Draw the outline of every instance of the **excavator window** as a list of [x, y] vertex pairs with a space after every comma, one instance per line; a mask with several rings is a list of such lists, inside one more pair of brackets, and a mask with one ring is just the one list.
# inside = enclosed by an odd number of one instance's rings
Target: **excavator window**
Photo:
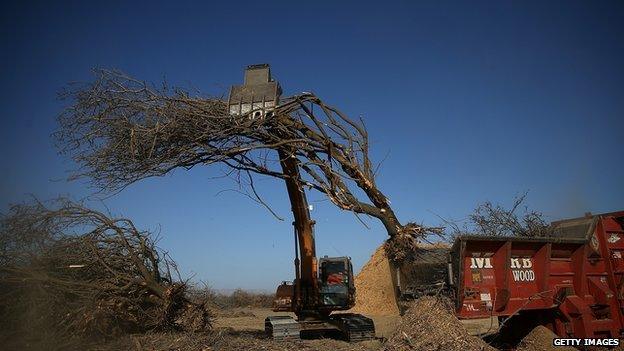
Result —
[[322, 303], [327, 306], [335, 306], [344, 307], [348, 302], [348, 290], [349, 278], [347, 266], [343, 260], [326, 260], [321, 262], [320, 272], [321, 296]]
[[346, 269], [344, 263], [340, 261], [326, 261], [322, 263], [322, 283], [329, 285], [344, 284], [348, 283], [348, 277], [346, 273]]

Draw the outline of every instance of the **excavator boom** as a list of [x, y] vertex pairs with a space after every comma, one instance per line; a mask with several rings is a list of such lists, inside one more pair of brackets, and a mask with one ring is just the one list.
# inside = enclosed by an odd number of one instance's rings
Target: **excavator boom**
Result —
[[[309, 208], [303, 187], [296, 150], [285, 146], [277, 150], [294, 218], [293, 224], [295, 232], [295, 279], [293, 284], [284, 283], [277, 288], [274, 311], [294, 312], [298, 319], [296, 320], [289, 316], [272, 316], [265, 319], [265, 329], [270, 336], [276, 339], [300, 338], [304, 334], [312, 334], [337, 333], [347, 340], [354, 341], [369, 339], [374, 337], [374, 325], [371, 319], [361, 315], [348, 313], [330, 315], [332, 311], [350, 309], [355, 303], [355, 289], [351, 262], [349, 257], [332, 258], [325, 256], [317, 261], [313, 227], [315, 223], [310, 217]], [[249, 65], [246, 71], [244, 85], [231, 87], [228, 105], [230, 114], [234, 116], [244, 116], [248, 118], [271, 118], [273, 109], [277, 106], [281, 89], [278, 83], [271, 79], [269, 65]]]
[[278, 153], [283, 172], [286, 176], [285, 182], [291, 205], [291, 209], [294, 217], [293, 225], [295, 230], [295, 239], [298, 244], [300, 260], [296, 256], [295, 263], [296, 278], [294, 285], [293, 311], [301, 318], [306, 318], [310, 315], [315, 316], [317, 313], [316, 307], [318, 303], [318, 297], [319, 293], [318, 284], [318, 269], [313, 228], [315, 222], [311, 220], [307, 200], [301, 182], [297, 158], [293, 154], [289, 154], [283, 150], [279, 150]]

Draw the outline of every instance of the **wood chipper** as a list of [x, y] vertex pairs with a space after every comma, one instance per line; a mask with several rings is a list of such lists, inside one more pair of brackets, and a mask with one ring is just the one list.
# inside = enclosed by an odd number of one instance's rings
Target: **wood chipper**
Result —
[[[456, 239], [451, 249], [444, 274], [444, 284], [455, 303], [455, 315], [475, 334], [486, 334], [502, 331], [509, 337], [521, 337], [537, 325], [544, 325], [561, 337], [592, 338], [617, 338], [624, 334], [624, 211], [553, 222], [554, 236], [544, 238], [463, 236]], [[407, 289], [403, 285], [403, 293], [419, 292], [417, 285]]]

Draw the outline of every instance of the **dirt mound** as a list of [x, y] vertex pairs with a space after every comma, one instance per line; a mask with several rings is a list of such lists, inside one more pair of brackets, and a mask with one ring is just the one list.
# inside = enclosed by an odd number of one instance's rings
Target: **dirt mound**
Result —
[[352, 311], [364, 314], [373, 315], [399, 315], [399, 311], [392, 276], [393, 276], [388, 259], [385, 253], [384, 247], [382, 244], [363, 267], [359, 274], [355, 277], [356, 297], [356, 303]]
[[525, 337], [522, 340], [518, 345], [517, 348], [518, 351], [549, 351], [553, 350], [562, 351], [573, 351], [578, 349], [571, 347], [564, 347], [560, 346], [556, 347], [552, 345], [553, 339], [557, 337], [557, 335], [547, 328], [543, 326], [537, 326]]
[[[356, 304], [352, 311], [364, 314], [397, 316], [400, 314], [395, 287], [396, 282], [392, 279], [396, 277], [396, 270], [392, 269], [383, 244], [374, 253], [355, 278], [356, 294]], [[403, 284], [433, 285], [446, 277], [446, 257], [448, 253], [449, 245], [445, 243], [420, 243], [416, 252], [418, 259], [402, 265], [399, 270]]]
[[401, 323], [397, 326], [396, 330], [385, 345], [385, 350], [390, 351], [417, 350], [427, 351], [440, 350], [489, 350], [496, 350], [476, 336], [470, 336], [458, 319], [454, 316], [449, 302], [436, 297], [424, 297], [414, 301], [403, 317]]

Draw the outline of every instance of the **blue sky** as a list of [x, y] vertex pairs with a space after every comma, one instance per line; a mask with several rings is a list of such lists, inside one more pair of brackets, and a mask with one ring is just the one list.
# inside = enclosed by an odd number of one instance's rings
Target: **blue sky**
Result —
[[[241, 83], [244, 66], [268, 61], [287, 95], [310, 90], [353, 117], [362, 116], [369, 128], [373, 159], [379, 162], [387, 153], [377, 183], [390, 198], [399, 218], [439, 225], [437, 216], [462, 219], [479, 203], [488, 200], [509, 205], [514, 196], [529, 190], [528, 205], [553, 219], [624, 209], [624, 163], [621, 155], [624, 145], [624, 8], [621, 1], [423, 2], [318, 2], [299, 5], [293, 2], [129, 3], [111, 1], [100, 4], [81, 2], [3, 4], [0, 13], [1, 112], [0, 145], [2, 152], [0, 194], [2, 212], [11, 203], [24, 201], [29, 193], [45, 200], [63, 194], [79, 200], [93, 193], [84, 182], [66, 182], [67, 171], [76, 165], [58, 155], [49, 136], [56, 127], [55, 117], [64, 106], [55, 95], [67, 82], [89, 80], [92, 67], [116, 68], [155, 84], [163, 79], [208, 95], [226, 95], [229, 85]], [[268, 178], [256, 182], [269, 203], [288, 220], [276, 221], [263, 208], [234, 192], [216, 193], [234, 186], [229, 181], [210, 179], [219, 173], [219, 168], [199, 167], [189, 172], [179, 171], [168, 177], [145, 180], [106, 200], [89, 199], [90, 204], [133, 219], [140, 227], [161, 230], [161, 246], [172, 254], [186, 275], [224, 289], [240, 287], [272, 290], [280, 281], [293, 279], [293, 242], [288, 201], [283, 183]], [[317, 194], [310, 194], [316, 226], [318, 255], [351, 255], [358, 270], [386, 235], [381, 225], [371, 220], [367, 230], [352, 215], [339, 211]]]

